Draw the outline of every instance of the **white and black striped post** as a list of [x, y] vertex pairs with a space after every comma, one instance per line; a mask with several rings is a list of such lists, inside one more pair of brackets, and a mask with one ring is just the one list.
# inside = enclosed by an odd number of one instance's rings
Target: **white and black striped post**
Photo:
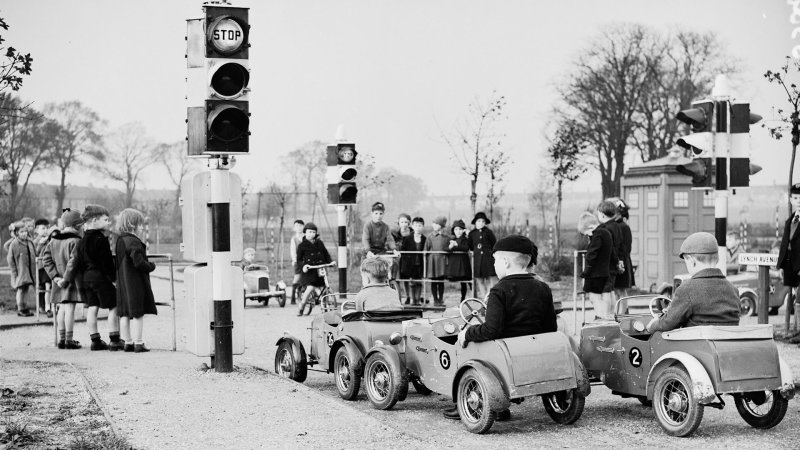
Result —
[[719, 74], [716, 78], [712, 94], [715, 105], [712, 129], [713, 135], [713, 148], [716, 168], [715, 191], [715, 235], [718, 245], [718, 268], [725, 274], [727, 269], [727, 247], [726, 243], [727, 231], [728, 203], [728, 172], [730, 140], [729, 129], [729, 103], [731, 96], [729, 83], [727, 77]]
[[337, 205], [337, 221], [338, 225], [337, 229], [338, 233], [338, 258], [339, 284], [339, 292], [344, 293], [348, 292], [347, 283], [347, 269], [348, 265], [347, 256], [347, 239], [346, 235], [347, 209], [347, 205]]
[[212, 283], [212, 296], [214, 315], [212, 325], [214, 332], [214, 355], [212, 359], [212, 364], [216, 372], [231, 372], [233, 368], [232, 347], [232, 329], [234, 325], [232, 321], [231, 300], [232, 290], [231, 269], [230, 208], [230, 178], [228, 158], [224, 156], [220, 158], [211, 158], [210, 163], [210, 195], [212, 248], [211, 259]]

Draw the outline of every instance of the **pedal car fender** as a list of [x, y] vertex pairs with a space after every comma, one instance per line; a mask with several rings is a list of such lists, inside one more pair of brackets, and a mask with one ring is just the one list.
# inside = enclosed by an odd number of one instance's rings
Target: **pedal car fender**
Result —
[[688, 372], [693, 384], [693, 392], [695, 397], [699, 403], [707, 403], [716, 400], [716, 392], [709, 376], [702, 364], [693, 356], [684, 352], [676, 351], [667, 353], [658, 359], [649, 373], [647, 381], [647, 398], [651, 399], [653, 395], [656, 380], [662, 371], [677, 363], [682, 364]]
[[340, 347], [344, 346], [350, 357], [350, 361], [354, 362], [355, 367], [353, 367], [354, 373], [358, 376], [363, 376], [364, 363], [365, 359], [362, 352], [354, 341], [348, 336], [342, 336], [334, 342], [331, 348], [328, 366], [329, 373], [334, 371], [334, 362], [336, 354]]
[[791, 369], [784, 359], [779, 355], [779, 364], [781, 376], [781, 387], [780, 391], [782, 396], [788, 400], [794, 397], [795, 392], [795, 388], [794, 379]]
[[495, 379], [498, 383], [490, 383], [488, 386], [489, 390], [488, 394], [490, 409], [498, 412], [509, 408], [510, 404], [509, 396], [503, 383], [502, 379], [493, 367], [477, 360], [469, 360], [460, 367], [453, 380], [451, 398], [455, 401], [457, 395], [458, 385], [461, 377], [466, 370], [470, 368], [474, 369], [482, 376], [487, 379]]
[[572, 357], [576, 380], [578, 393], [582, 395], [583, 397], [587, 397], [591, 392], [591, 386], [588, 378], [588, 374], [584, 367], [580, 361], [577, 355], [573, 352]]
[[305, 352], [304, 348], [300, 340], [287, 332], [284, 332], [284, 336], [277, 341], [275, 345], [278, 346], [283, 342], [286, 341], [292, 342], [293, 356], [296, 362], [301, 360], [301, 350], [303, 354]]
[[[378, 344], [368, 351], [368, 352], [364, 357], [365, 364], [372, 354], [380, 353], [392, 364], [399, 368], [402, 374], [406, 374], [406, 369], [396, 349], [390, 346], [383, 344]], [[408, 381], [402, 382], [402, 384], [398, 398], [399, 401], [404, 401], [408, 392]]]

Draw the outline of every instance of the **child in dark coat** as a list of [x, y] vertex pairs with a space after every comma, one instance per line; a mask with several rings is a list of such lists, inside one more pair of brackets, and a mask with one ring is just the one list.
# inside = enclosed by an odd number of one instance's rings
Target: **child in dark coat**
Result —
[[455, 220], [451, 229], [452, 237], [448, 244], [448, 251], [457, 253], [448, 255], [447, 275], [448, 281], [453, 281], [460, 282], [461, 292], [461, 301], [465, 300], [469, 285], [472, 280], [472, 272], [468, 253], [469, 249], [469, 242], [466, 236], [466, 226], [463, 220]]
[[447, 254], [445, 253], [448, 249], [450, 239], [443, 229], [447, 220], [443, 215], [435, 218], [432, 225], [433, 231], [428, 237], [425, 243], [424, 250], [427, 252], [433, 252], [426, 255], [427, 259], [426, 269], [427, 273], [427, 278], [433, 280], [431, 284], [432, 292], [435, 305], [440, 306], [444, 305], [443, 295], [444, 291], [444, 281], [447, 276]]
[[477, 212], [471, 223], [476, 227], [468, 233], [468, 237], [470, 248], [473, 253], [473, 262], [474, 278], [480, 291], [481, 296], [487, 295], [492, 286], [498, 281], [495, 271], [492, 250], [497, 240], [492, 230], [486, 226], [492, 222], [483, 212]]
[[[398, 248], [399, 248], [403, 238], [413, 233], [413, 232], [410, 226], [411, 222], [411, 216], [406, 213], [401, 213], [397, 218], [398, 228], [391, 231], [393, 237]], [[406, 298], [405, 304], [410, 304], [411, 298], [411, 293], [409, 281], [406, 281], [402, 283], [402, 291], [401, 288], [401, 283], [398, 283], [398, 289], [402, 298], [404, 291]], [[391, 278], [396, 279], [399, 277], [399, 260], [398, 263], [391, 265]]]
[[58, 234], [54, 234], [43, 250], [43, 266], [52, 282], [51, 303], [59, 305], [57, 312], [57, 330], [59, 337], [57, 345], [58, 349], [78, 349], [82, 347], [80, 343], [74, 339], [74, 316], [76, 304], [81, 301], [78, 288], [75, 279], [75, 250], [81, 239], [79, 232], [83, 224], [83, 220], [78, 212], [68, 210], [63, 213], [60, 220], [63, 225], [63, 229]]
[[584, 212], [579, 219], [578, 231], [582, 234], [590, 236], [590, 242], [585, 255], [585, 266], [580, 275], [584, 280], [583, 290], [588, 294], [594, 310], [596, 319], [605, 319], [613, 315], [610, 294], [613, 287], [609, 281], [611, 257], [613, 246], [613, 242], [610, 232], [605, 228], [601, 226], [597, 218], [592, 213]]
[[48, 229], [50, 224], [47, 219], [41, 218], [35, 221], [34, 226], [34, 236], [33, 242], [35, 249], [36, 257], [36, 264], [38, 276], [37, 283], [37, 291], [38, 311], [46, 311], [48, 319], [53, 317], [52, 312], [47, 307], [47, 294], [51, 289], [51, 280], [44, 269], [42, 259], [46, 245], [50, 242], [50, 238]]
[[156, 265], [147, 259], [145, 245], [137, 235], [141, 233], [144, 227], [145, 219], [144, 215], [137, 210], [129, 208], [122, 211], [119, 216], [117, 225], [119, 234], [115, 246], [115, 254], [117, 269], [117, 283], [116, 287], [118, 310], [120, 321], [120, 327], [125, 351], [138, 353], [151, 351], [143, 343], [143, 320], [145, 314], [158, 314], [151, 286], [149, 274], [155, 269]]
[[301, 268], [302, 272], [300, 276], [300, 284], [307, 287], [304, 291], [300, 302], [298, 316], [302, 315], [307, 303], [310, 305], [306, 315], [310, 315], [315, 302], [308, 302], [309, 298], [312, 292], [316, 292], [318, 296], [325, 285], [324, 280], [318, 273], [317, 269], [311, 269], [307, 266], [326, 264], [331, 263], [331, 258], [329, 253], [323, 242], [318, 237], [318, 232], [317, 227], [314, 223], [310, 222], [304, 225], [303, 231], [305, 235], [303, 241], [297, 246], [297, 261]]
[[14, 224], [13, 237], [8, 249], [7, 260], [11, 274], [11, 285], [15, 290], [18, 316], [27, 317], [34, 315], [30, 311], [27, 306], [33, 300], [34, 284], [36, 277], [35, 249], [33, 243], [28, 237], [28, 229], [22, 222]]
[[[400, 278], [406, 280], [421, 280], [423, 277], [423, 256], [420, 252], [410, 254], [402, 254], [400, 262]], [[420, 217], [416, 217], [411, 221], [412, 234], [405, 236], [401, 242], [400, 251], [408, 251], [421, 252], [425, 248], [426, 238], [422, 233], [424, 225], [424, 220]], [[411, 292], [412, 300], [414, 305], [419, 305], [422, 299], [421, 298], [422, 285], [421, 281], [411, 281]]]

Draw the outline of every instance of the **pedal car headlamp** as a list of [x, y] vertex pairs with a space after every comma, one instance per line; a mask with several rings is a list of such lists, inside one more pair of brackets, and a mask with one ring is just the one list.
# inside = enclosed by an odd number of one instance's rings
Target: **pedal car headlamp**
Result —
[[393, 332], [390, 336], [389, 341], [392, 345], [396, 345], [402, 342], [402, 335], [398, 332]]

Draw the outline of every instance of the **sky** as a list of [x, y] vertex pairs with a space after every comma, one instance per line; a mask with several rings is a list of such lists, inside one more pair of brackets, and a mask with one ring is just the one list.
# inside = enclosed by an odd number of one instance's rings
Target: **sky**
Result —
[[[576, 58], [605, 26], [622, 22], [639, 23], [667, 31], [676, 26], [701, 32], [715, 31], [732, 55], [742, 62], [735, 98], [751, 102], [751, 111], [771, 120], [773, 108], [787, 106], [779, 88], [764, 81], [763, 72], [778, 68], [800, 39], [793, 39], [792, 8], [785, 0], [540, 1], [414, 0], [273, 0], [269, 1], [232, 1], [233, 6], [250, 6], [251, 132], [250, 155], [241, 157], [235, 170], [257, 188], [285, 180], [279, 157], [311, 140], [333, 141], [341, 123], [359, 151], [374, 155], [378, 167], [391, 167], [423, 178], [431, 194], [469, 194], [468, 176], [459, 171], [440, 133], [465, 116], [470, 101], [489, 98], [494, 91], [506, 97], [508, 119], [501, 123], [505, 147], [513, 162], [505, 179], [508, 192], [523, 192], [535, 183], [546, 145], [543, 130], [557, 99], [556, 87]], [[185, 19], [201, 16], [202, 1], [32, 0], [2, 0], [0, 14], [12, 28], [2, 33], [7, 44], [34, 56], [33, 74], [26, 78], [18, 95], [36, 105], [78, 99], [108, 120], [110, 128], [132, 121], [142, 122], [153, 139], [166, 143], [185, 139]], [[786, 183], [791, 147], [788, 141], [775, 142], [760, 126], [752, 129], [753, 162], [765, 168], [751, 179], [753, 184]], [[151, 170], [143, 176], [142, 188], [170, 187], [161, 171]], [[598, 190], [600, 176], [588, 174], [572, 186], [577, 190]], [[67, 182], [81, 185], [92, 178], [75, 174]]]

